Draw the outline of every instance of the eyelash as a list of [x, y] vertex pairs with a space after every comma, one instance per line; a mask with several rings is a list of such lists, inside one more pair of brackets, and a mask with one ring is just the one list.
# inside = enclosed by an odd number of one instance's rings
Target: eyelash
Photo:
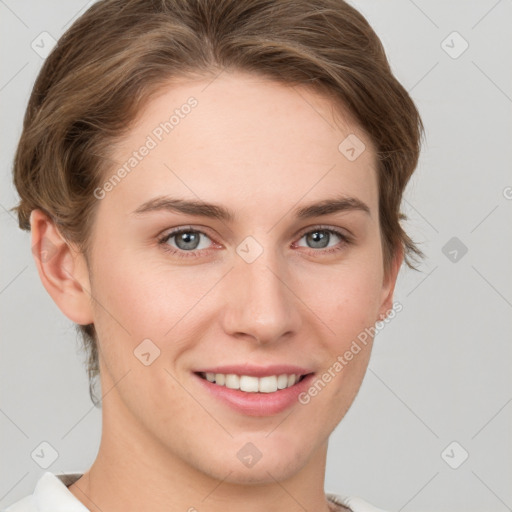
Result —
[[[164, 251], [180, 258], [193, 258], [201, 256], [201, 252], [211, 250], [209, 249], [203, 249], [191, 251], [187, 251], [171, 248], [166, 242], [173, 237], [183, 233], [187, 233], [190, 232], [202, 234], [210, 238], [207, 234], [202, 231], [189, 227], [177, 229], [169, 233], [158, 239], [158, 243]], [[353, 240], [349, 236], [342, 232], [332, 228], [324, 226], [317, 226], [312, 229], [305, 231], [300, 234], [299, 240], [305, 236], [305, 235], [319, 231], [329, 232], [339, 236], [342, 241], [334, 247], [318, 250], [310, 248], [309, 250], [316, 253], [320, 252], [324, 254], [330, 254], [335, 253], [343, 249], [348, 245], [352, 244]]]

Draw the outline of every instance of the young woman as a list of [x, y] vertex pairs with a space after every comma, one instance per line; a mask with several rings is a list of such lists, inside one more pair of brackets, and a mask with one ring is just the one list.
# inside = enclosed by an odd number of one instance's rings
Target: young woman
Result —
[[21, 199], [17, 209], [21, 228], [31, 230], [37, 268], [44, 287], [64, 314], [78, 325], [89, 355], [88, 376], [101, 382], [102, 438], [96, 460], [84, 474], [43, 474], [31, 495], [7, 508], [8, 512], [55, 510], [110, 512], [131, 510], [174, 511], [376, 511], [366, 501], [323, 492], [328, 438], [345, 415], [357, 393], [368, 365], [376, 323], [394, 313], [393, 292], [400, 265], [422, 254], [400, 226], [402, 193], [418, 161], [422, 124], [414, 103], [392, 74], [379, 39], [363, 17], [342, 0], [103, 0], [93, 5], [62, 37], [42, 67], [30, 99], [15, 160], [14, 180]]

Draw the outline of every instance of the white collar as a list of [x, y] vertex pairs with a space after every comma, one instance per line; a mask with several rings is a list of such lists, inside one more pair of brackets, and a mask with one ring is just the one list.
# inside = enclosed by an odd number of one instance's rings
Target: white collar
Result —
[[69, 473], [60, 475], [56, 475], [47, 471], [41, 476], [36, 485], [33, 495], [34, 504], [37, 512], [90, 512], [73, 494], [66, 486], [66, 484], [71, 485], [72, 481], [75, 481], [83, 474], [79, 473]]

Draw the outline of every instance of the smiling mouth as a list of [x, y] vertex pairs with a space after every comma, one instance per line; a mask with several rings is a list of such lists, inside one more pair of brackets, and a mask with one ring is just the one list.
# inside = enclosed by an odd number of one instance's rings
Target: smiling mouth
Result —
[[245, 375], [229, 374], [202, 372], [198, 372], [197, 375], [213, 384], [226, 387], [230, 389], [238, 390], [249, 393], [272, 393], [294, 386], [310, 374], [301, 375], [297, 374], [285, 374], [260, 377]]

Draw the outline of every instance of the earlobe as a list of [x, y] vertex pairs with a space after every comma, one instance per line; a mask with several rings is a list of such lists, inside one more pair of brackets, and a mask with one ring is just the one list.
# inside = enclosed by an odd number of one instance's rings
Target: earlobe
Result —
[[41, 210], [37, 209], [31, 212], [30, 220], [32, 238], [31, 242], [34, 259], [42, 284], [60, 309], [69, 319], [78, 324], [84, 325], [93, 323], [93, 319], [90, 296], [90, 288], [89, 271], [84, 256], [78, 251], [63, 237], [52, 219]]

